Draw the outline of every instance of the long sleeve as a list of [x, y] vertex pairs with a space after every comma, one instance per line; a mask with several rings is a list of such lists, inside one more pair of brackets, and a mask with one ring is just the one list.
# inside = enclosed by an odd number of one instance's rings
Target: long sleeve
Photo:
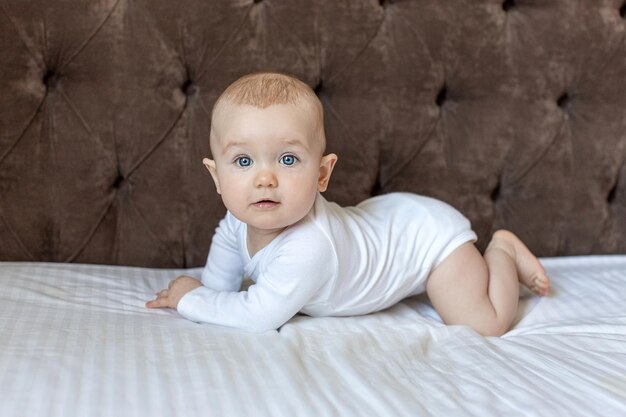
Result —
[[237, 220], [228, 212], [226, 217], [220, 221], [212, 240], [211, 248], [207, 257], [207, 261], [202, 273], [202, 281], [203, 285], [217, 291], [239, 291], [243, 279], [244, 263], [238, 245], [238, 237], [241, 232], [237, 227]]
[[207, 287], [200, 287], [185, 295], [179, 303], [178, 310], [181, 315], [193, 321], [223, 325], [253, 332], [261, 332], [276, 329], [286, 322], [305, 306], [328, 280], [336, 274], [337, 264], [334, 252], [327, 242], [314, 239], [304, 241], [284, 243], [277, 251], [273, 252], [257, 278], [257, 282], [246, 291], [236, 292], [223, 292]]

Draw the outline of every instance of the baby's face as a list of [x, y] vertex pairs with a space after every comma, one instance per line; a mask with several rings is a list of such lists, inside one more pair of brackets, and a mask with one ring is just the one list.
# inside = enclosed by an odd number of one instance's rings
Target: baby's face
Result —
[[205, 164], [211, 173], [225, 205], [232, 214], [250, 227], [265, 231], [278, 232], [306, 216], [312, 207], [318, 191], [324, 191], [336, 160], [335, 154], [322, 157], [323, 150], [317, 122], [306, 105], [275, 104], [264, 109], [254, 107], [224, 104], [224, 108], [214, 120], [212, 146], [214, 161], [205, 159]]

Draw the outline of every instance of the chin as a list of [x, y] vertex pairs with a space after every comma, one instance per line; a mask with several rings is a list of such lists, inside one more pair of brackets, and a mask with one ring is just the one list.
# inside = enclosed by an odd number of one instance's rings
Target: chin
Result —
[[284, 229], [288, 227], [297, 222], [298, 221], [288, 222], [282, 222], [278, 221], [274, 222], [264, 222], [252, 221], [247, 223], [248, 225], [255, 228], [259, 230], [270, 231], [275, 231]]

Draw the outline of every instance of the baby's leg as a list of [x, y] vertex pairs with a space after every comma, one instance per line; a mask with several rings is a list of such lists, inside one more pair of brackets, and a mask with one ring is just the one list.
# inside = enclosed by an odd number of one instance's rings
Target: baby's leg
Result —
[[550, 285], [550, 281], [544, 269], [537, 258], [530, 251], [522, 241], [517, 236], [510, 232], [505, 230], [498, 230], [494, 235], [485, 253], [485, 259], [489, 263], [487, 257], [491, 255], [494, 250], [503, 250], [509, 257], [514, 258], [519, 281], [537, 295], [544, 296], [549, 293]]
[[446, 324], [461, 324], [468, 325], [483, 335], [501, 335], [509, 329], [516, 312], [519, 295], [519, 282], [541, 295], [547, 294], [549, 287], [549, 280], [537, 259], [515, 235], [506, 231], [496, 232], [483, 257], [472, 243], [464, 244], [447, 257], [430, 275], [427, 285], [427, 293], [436, 309]]

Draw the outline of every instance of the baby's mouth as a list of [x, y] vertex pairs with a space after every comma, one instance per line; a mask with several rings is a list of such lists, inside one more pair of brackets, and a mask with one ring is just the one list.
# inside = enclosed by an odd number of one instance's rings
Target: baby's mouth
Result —
[[280, 203], [270, 199], [261, 199], [254, 203], [253, 204], [254, 207], [261, 209], [270, 209], [275, 207], [280, 204]]

